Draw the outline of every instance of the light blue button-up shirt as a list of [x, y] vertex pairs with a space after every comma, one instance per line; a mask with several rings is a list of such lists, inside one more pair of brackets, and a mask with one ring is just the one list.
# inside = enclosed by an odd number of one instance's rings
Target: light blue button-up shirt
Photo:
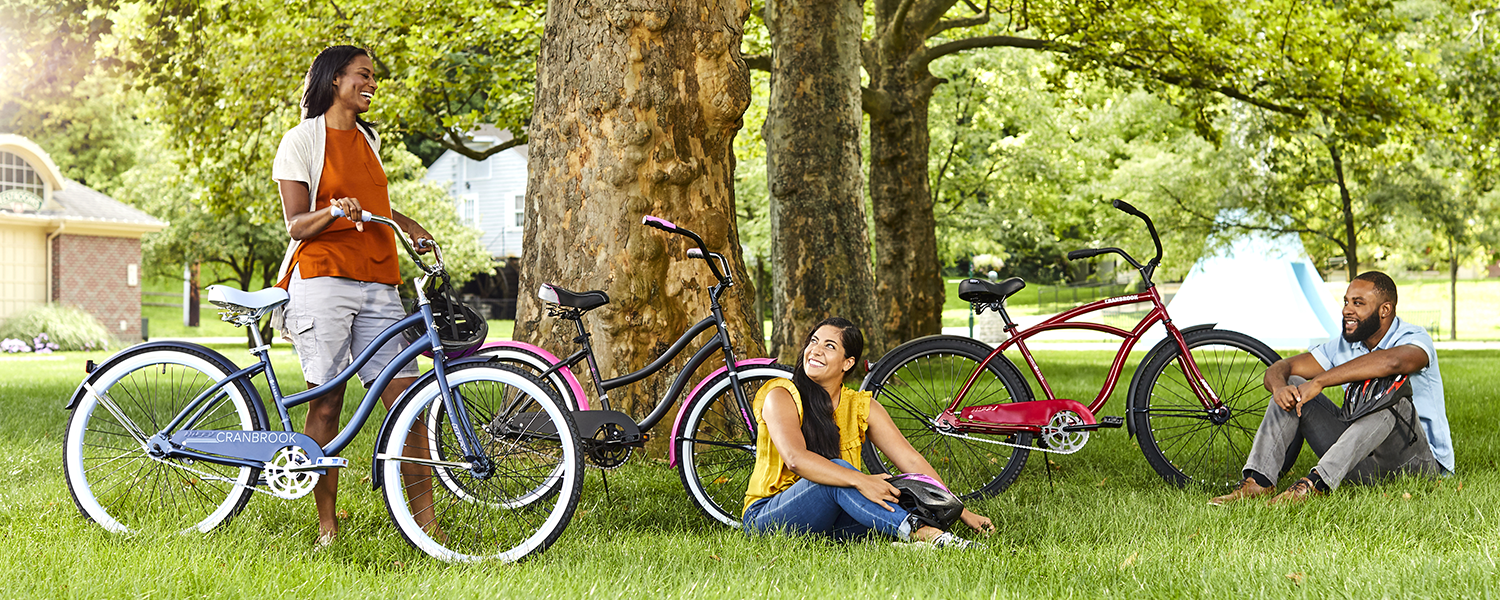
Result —
[[[1408, 375], [1413, 387], [1412, 401], [1425, 432], [1435, 460], [1449, 473], [1454, 472], [1454, 453], [1449, 426], [1445, 410], [1443, 386], [1433, 342], [1430, 336], [1422, 327], [1405, 322], [1396, 316], [1390, 328], [1374, 350], [1382, 350], [1404, 345], [1414, 345], [1424, 350], [1428, 357], [1427, 367]], [[1326, 371], [1372, 352], [1361, 342], [1347, 343], [1340, 334], [1325, 343], [1311, 347], [1308, 351]]]

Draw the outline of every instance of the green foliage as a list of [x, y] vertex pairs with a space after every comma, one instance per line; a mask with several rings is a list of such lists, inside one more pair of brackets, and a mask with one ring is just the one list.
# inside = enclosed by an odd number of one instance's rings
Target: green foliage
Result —
[[54, 303], [36, 306], [11, 316], [0, 323], [0, 339], [18, 339], [29, 344], [40, 334], [46, 334], [47, 341], [56, 345], [62, 350], [104, 350], [116, 345], [107, 328], [88, 312], [76, 307]]
[[1175, 108], [1148, 92], [1116, 89], [1087, 77], [1056, 75], [1059, 65], [1051, 57], [1033, 52], [993, 48], [951, 58], [937, 65], [935, 73], [952, 82], [936, 89], [931, 109], [932, 144], [929, 165], [939, 230], [939, 256], [950, 265], [978, 254], [997, 253], [1005, 255], [1004, 276], [1020, 276], [1034, 283], [1073, 281], [1088, 275], [1089, 263], [1069, 263], [1066, 252], [1085, 247], [1118, 246], [1145, 260], [1155, 252], [1141, 223], [1107, 207], [1106, 200], [1124, 198], [1154, 216], [1167, 246], [1161, 277], [1182, 277], [1206, 245], [1202, 230], [1181, 226], [1163, 200], [1169, 192], [1218, 187], [1196, 158], [1213, 152], [1212, 146], [1196, 135], [1192, 121]]

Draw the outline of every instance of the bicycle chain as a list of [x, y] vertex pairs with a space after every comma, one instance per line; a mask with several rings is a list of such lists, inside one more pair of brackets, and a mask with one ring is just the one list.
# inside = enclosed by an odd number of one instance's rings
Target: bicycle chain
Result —
[[198, 470], [185, 464], [172, 462], [158, 457], [152, 456], [148, 453], [148, 457], [158, 462], [168, 466], [188, 471], [198, 475], [203, 479], [232, 483], [234, 487], [244, 487], [256, 492], [259, 492], [279, 499], [283, 499], [271, 491], [262, 489], [257, 486], [248, 484], [241, 484], [234, 480], [228, 479], [220, 475], [213, 474]]
[[1071, 450], [1066, 451], [1001, 441], [981, 438], [959, 433], [953, 433], [942, 427], [934, 425], [933, 428], [939, 434], [951, 437], [968, 440], [1016, 448], [1026, 450], [1066, 455], [1075, 453], [1082, 449], [1082, 446]]

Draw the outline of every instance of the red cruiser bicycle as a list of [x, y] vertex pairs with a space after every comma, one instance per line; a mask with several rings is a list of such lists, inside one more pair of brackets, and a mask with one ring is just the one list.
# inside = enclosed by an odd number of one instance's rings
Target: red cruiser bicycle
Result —
[[[1135, 294], [1107, 298], [1068, 310], [1027, 328], [1019, 328], [1006, 312], [1005, 300], [1025, 287], [1025, 281], [1015, 277], [998, 283], [971, 278], [960, 283], [959, 295], [979, 312], [994, 310], [1002, 317], [1009, 338], [996, 348], [966, 337], [940, 335], [916, 339], [891, 350], [874, 365], [861, 386], [885, 406], [899, 428], [957, 494], [968, 499], [1001, 493], [1017, 478], [1032, 450], [1069, 455], [1083, 448], [1091, 432], [1100, 428], [1128, 426], [1153, 469], [1170, 483], [1181, 486], [1191, 482], [1223, 487], [1238, 481], [1255, 431], [1271, 395], [1261, 386], [1265, 367], [1280, 358], [1275, 351], [1250, 336], [1206, 324], [1180, 329], [1172, 321], [1152, 277], [1162, 257], [1161, 241], [1149, 216], [1118, 199], [1112, 206], [1145, 222], [1156, 249], [1156, 257], [1143, 265], [1119, 247], [1070, 251], [1070, 261], [1116, 253], [1141, 273], [1146, 290]], [[1103, 387], [1089, 405], [1056, 396], [1026, 342], [1039, 333], [1066, 329], [1091, 330], [1122, 338]], [[1129, 418], [1097, 415], [1118, 384], [1131, 350], [1157, 322], [1164, 326], [1167, 336], [1146, 354], [1129, 385], [1127, 397]], [[1072, 319], [1107, 308], [1148, 302], [1152, 308], [1131, 330]], [[1035, 399], [1033, 389], [1004, 352], [1018, 350], [1046, 399]], [[873, 473], [891, 472], [890, 463], [868, 443], [863, 461]]]

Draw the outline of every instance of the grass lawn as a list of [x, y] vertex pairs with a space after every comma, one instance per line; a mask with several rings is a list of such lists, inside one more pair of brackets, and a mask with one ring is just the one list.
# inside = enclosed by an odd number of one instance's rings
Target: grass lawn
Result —
[[[344, 454], [352, 460], [342, 484], [343, 536], [333, 547], [315, 554], [313, 500], [283, 501], [257, 494], [237, 520], [207, 536], [122, 537], [108, 533], [79, 517], [61, 473], [64, 402], [82, 376], [85, 353], [0, 358], [0, 470], [13, 484], [0, 493], [0, 597], [417, 597], [424, 598], [517, 597], [979, 597], [1030, 598], [1077, 597], [1489, 597], [1500, 594], [1496, 560], [1500, 555], [1500, 418], [1489, 411], [1500, 351], [1440, 352], [1457, 449], [1459, 475], [1441, 480], [1399, 480], [1373, 487], [1345, 486], [1333, 496], [1290, 508], [1206, 505], [1207, 490], [1169, 488], [1153, 474], [1125, 430], [1105, 430], [1077, 455], [1054, 457], [1050, 479], [1035, 453], [1017, 483], [1002, 495], [970, 505], [995, 520], [999, 530], [981, 549], [964, 552], [912, 551], [876, 539], [848, 544], [779, 537], [753, 539], [709, 522], [688, 502], [675, 472], [659, 460], [638, 459], [608, 474], [608, 494], [600, 471], [589, 470], [580, 510], [559, 542], [544, 554], [519, 564], [445, 565], [410, 549], [391, 525], [382, 502], [362, 479], [368, 472], [373, 426]], [[1103, 375], [1107, 352], [1039, 352], [1065, 381], [1063, 395], [1084, 396]], [[297, 373], [291, 352], [276, 349], [279, 371]], [[242, 365], [249, 360], [242, 346], [226, 345], [218, 349]], [[1124, 414], [1117, 396], [1103, 412]], [[1306, 451], [1296, 472], [1311, 465]]]

